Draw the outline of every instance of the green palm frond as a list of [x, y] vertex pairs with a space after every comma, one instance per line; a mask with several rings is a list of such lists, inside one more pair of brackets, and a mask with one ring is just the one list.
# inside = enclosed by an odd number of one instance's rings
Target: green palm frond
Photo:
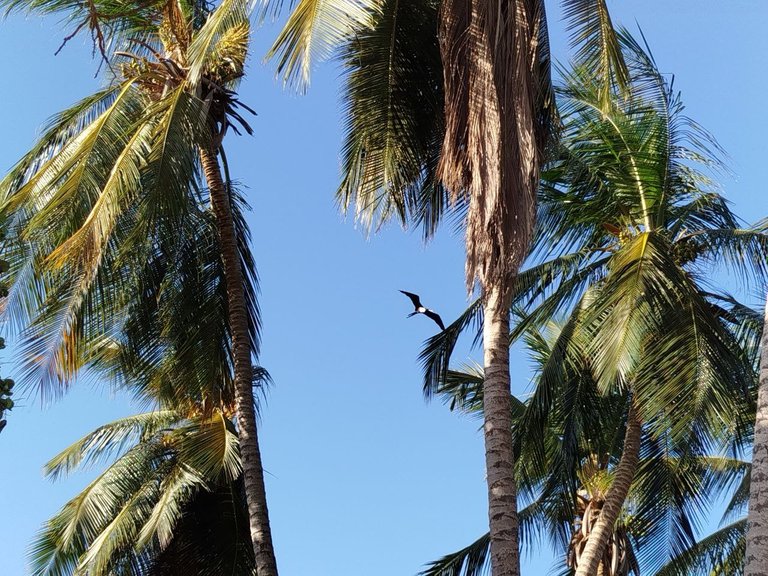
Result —
[[312, 64], [333, 56], [342, 45], [360, 34], [377, 26], [376, 17], [382, 10], [385, 0], [299, 0], [267, 55], [267, 59], [277, 59], [277, 74], [283, 78], [284, 83], [294, 85], [303, 90], [309, 85]]
[[[146, 103], [129, 80], [121, 86], [108, 108], [76, 134], [72, 134], [42, 165], [7, 192], [7, 199], [3, 208], [8, 214], [21, 210], [24, 224], [29, 220], [32, 229], [24, 231], [23, 239], [40, 242], [44, 233], [52, 234], [53, 242], [60, 241], [77, 229], [71, 229], [61, 224], [83, 219], [98, 196], [102, 183], [108, 180], [113, 162], [120, 157], [124, 142], [129, 139], [137, 128], [136, 121]], [[18, 217], [11, 220], [16, 226], [20, 226]]]
[[187, 76], [188, 80], [194, 87], [200, 83], [205, 69], [210, 69], [220, 55], [222, 43], [233, 30], [242, 30], [249, 25], [249, 18], [256, 2], [248, 0], [223, 0], [209, 15], [200, 29], [194, 34], [188, 50], [188, 60], [189, 70]]
[[15, 193], [40, 167], [51, 159], [73, 136], [81, 131], [83, 127], [92, 123], [108, 109], [114, 102], [115, 97], [125, 88], [119, 84], [114, 84], [84, 98], [79, 102], [49, 120], [42, 134], [36, 143], [0, 182], [0, 204], [4, 206], [10, 195]]
[[690, 549], [671, 560], [657, 572], [655, 576], [708, 576], [715, 574], [726, 576], [742, 576], [745, 550], [746, 520], [744, 519], [724, 527], [696, 543]]
[[722, 229], [717, 228], [693, 231], [680, 237], [677, 241], [679, 243], [688, 241], [693, 243], [696, 250], [702, 251], [701, 259], [722, 267], [736, 274], [742, 284], [748, 287], [754, 282], [762, 282], [768, 273], [768, 234], [762, 227], [757, 229], [744, 229], [734, 227]]
[[442, 72], [438, 42], [434, 32], [437, 27], [437, 2], [381, 1], [370, 26], [361, 30], [343, 46], [340, 56], [345, 75], [344, 98], [345, 133], [342, 151], [342, 181], [336, 196], [343, 212], [354, 209], [355, 218], [367, 229], [380, 226], [392, 217], [404, 224], [422, 223], [427, 236], [434, 232], [438, 221], [448, 205], [447, 195], [435, 176], [443, 135], [443, 116]]
[[[206, 212], [197, 214], [181, 231], [176, 230], [170, 239], [172, 247], [155, 252], [137, 272], [140, 298], [133, 300], [125, 311], [125, 318], [119, 327], [124, 334], [106, 348], [107, 353], [114, 347], [119, 352], [110, 360], [98, 355], [94, 360], [107, 367], [120, 384], [128, 386], [140, 397], [150, 397], [172, 406], [194, 405], [206, 398], [215, 405], [231, 406], [234, 401], [226, 288], [218, 240], [212, 215]], [[260, 319], [257, 298], [258, 280], [253, 259], [248, 248], [248, 230], [242, 215], [242, 201], [235, 193], [233, 207], [241, 257], [241, 266], [246, 278], [245, 288], [252, 349], [258, 352]], [[261, 380], [255, 386], [269, 385], [269, 377], [259, 368], [254, 375]]]
[[[458, 410], [464, 413], [478, 416], [482, 414], [483, 408], [483, 388], [484, 376], [482, 367], [476, 364], [465, 364], [458, 370], [448, 370], [445, 381], [440, 384], [436, 392], [442, 399], [444, 403], [449, 405], [450, 410]], [[512, 396], [512, 417], [515, 422], [523, 413], [525, 409], [524, 403]]]
[[483, 406], [483, 388], [484, 376], [482, 367], [476, 364], [465, 364], [457, 370], [448, 370], [445, 381], [441, 383], [437, 391], [444, 404], [448, 404], [451, 411], [455, 410], [472, 415], [482, 414]]
[[427, 340], [424, 347], [419, 356], [424, 372], [424, 384], [423, 391], [426, 398], [430, 399], [439, 388], [442, 382], [446, 381], [451, 356], [461, 333], [473, 324], [476, 331], [481, 330], [482, 302], [478, 299], [472, 303], [454, 322], [447, 326], [445, 330]]
[[721, 519], [721, 525], [742, 519], [745, 515], [749, 501], [751, 465], [744, 465], [749, 469], [741, 475], [741, 480], [732, 492], [731, 497], [727, 503]]
[[[198, 470], [184, 465], [177, 465], [163, 478], [158, 487], [159, 496], [153, 506], [151, 514], [144, 521], [140, 531], [135, 537], [134, 547], [140, 549], [156, 541], [161, 549], [167, 548], [174, 536], [174, 529], [181, 518], [184, 506], [191, 500], [198, 491], [207, 487], [205, 480]], [[134, 517], [134, 522], [138, 519]]]
[[144, 193], [139, 204], [137, 221], [146, 228], [135, 228], [133, 243], [146, 242], [148, 231], [154, 230], [159, 223], [171, 227], [178, 226], [178, 222], [192, 203], [190, 197], [198, 188], [198, 151], [201, 147], [208, 146], [212, 137], [208, 121], [205, 102], [190, 94], [181, 85], [163, 99], [156, 113], [158, 120], [153, 132], [152, 145], [147, 156], [147, 165], [144, 175]]
[[107, 576], [113, 564], [115, 556], [123, 550], [130, 550], [138, 538], [138, 527], [147, 520], [151, 513], [154, 504], [160, 496], [160, 480], [171, 466], [169, 462], [165, 462], [151, 473], [139, 487], [131, 492], [128, 498], [122, 503], [118, 512], [107, 519], [106, 525], [100, 526], [98, 534], [89, 544], [83, 555], [79, 559], [78, 572], [96, 576]]
[[222, 479], [226, 482], [234, 481], [241, 473], [241, 467], [237, 437], [232, 424], [221, 412], [216, 411], [209, 419], [201, 420], [180, 428], [175, 431], [172, 439], [178, 452], [178, 458], [183, 465], [197, 471], [204, 479]]
[[68, 474], [75, 469], [96, 464], [102, 460], [112, 458], [121, 453], [126, 446], [139, 440], [147, 439], [164, 428], [179, 421], [180, 417], [179, 413], [173, 410], [160, 410], [126, 417], [100, 427], [71, 445], [48, 462], [44, 468], [45, 474], [55, 480], [62, 475]]
[[625, 90], [630, 80], [621, 44], [612, 22], [605, 0], [564, 0], [563, 4], [564, 14], [571, 37], [571, 44], [577, 48], [575, 56], [576, 62], [587, 67], [595, 78], [601, 83], [601, 102], [603, 108], [607, 108], [611, 97], [612, 88], [614, 84]]
[[65, 552], [79, 542], [95, 539], [122, 508], [127, 496], [140, 489], [166, 452], [164, 448], [154, 443], [145, 443], [134, 446], [94, 480], [79, 494], [64, 506], [60, 512], [49, 522], [58, 529], [57, 543]]
[[485, 534], [468, 546], [454, 553], [445, 556], [431, 563], [426, 570], [420, 573], [420, 576], [482, 576], [487, 573], [490, 542], [489, 534]]
[[714, 506], [718, 495], [731, 491], [749, 469], [748, 465], [742, 461], [716, 456], [699, 455], [689, 446], [676, 446], [667, 439], [659, 441], [649, 435], [644, 439], [640, 466], [631, 490], [629, 507], [631, 511], [628, 528], [638, 541], [639, 556], [646, 570], [659, 570], [669, 560], [696, 546], [697, 538]]

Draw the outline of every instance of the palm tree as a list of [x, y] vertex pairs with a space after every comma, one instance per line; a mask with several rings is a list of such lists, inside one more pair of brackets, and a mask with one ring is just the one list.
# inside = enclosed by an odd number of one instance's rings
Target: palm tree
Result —
[[[570, 314], [541, 380], [560, 379], [567, 365], [586, 355], [601, 392], [627, 393], [630, 404], [622, 457], [617, 463], [613, 482], [576, 574], [594, 574], [638, 469], [642, 430], [659, 437], [669, 434], [675, 444], [689, 440], [694, 429], [705, 446], [719, 443], [724, 431], [719, 425], [746, 400], [745, 390], [754, 370], [727, 324], [727, 315], [718, 310], [718, 303], [729, 299], [705, 290], [699, 282], [712, 262], [723, 261], [745, 275], [764, 274], [768, 239], [761, 227], [742, 230], [711, 182], [694, 164], [717, 168], [710, 149], [718, 150], [710, 137], [684, 115], [679, 97], [656, 69], [652, 59], [625, 33], [621, 37], [631, 81], [627, 94], [614, 93], [606, 105], [601, 83], [588, 68], [576, 67], [558, 101], [564, 123], [560, 156], [546, 169], [540, 199], [540, 229], [535, 253], [556, 256], [520, 274], [513, 302], [527, 309], [525, 319], [516, 327], [513, 337], [565, 311]], [[449, 356], [459, 332], [476, 317], [478, 306], [474, 306], [443, 333], [433, 338], [423, 353], [428, 388], [434, 390], [445, 377]]]
[[[744, 576], [764, 576], [768, 575], [768, 517], [768, 330], [764, 329], [762, 335], [759, 374], [759, 381], [752, 458], [751, 488], [747, 521], [745, 563]], [[766, 299], [765, 310], [765, 321], [768, 322], [768, 299]]]
[[[38, 576], [131, 574], [144, 576], [233, 574], [255, 576], [255, 562], [249, 533], [238, 438], [233, 422], [235, 401], [231, 377], [219, 382], [207, 380], [211, 371], [202, 363], [181, 373], [167, 371], [167, 366], [178, 366], [191, 346], [196, 354], [205, 354], [205, 342], [187, 342], [181, 330], [170, 337], [144, 338], [143, 345], [154, 347], [154, 357], [163, 359], [135, 373], [156, 372], [150, 380], [165, 385], [149, 386], [139, 380], [132, 388], [140, 398], [155, 405], [154, 411], [124, 418], [103, 426], [68, 447], [45, 466], [46, 475], [54, 478], [113, 457], [114, 461], [43, 527], [31, 550], [32, 572]], [[126, 356], [135, 356], [135, 349], [112, 355], [99, 363], [102, 370], [124, 370]], [[256, 370], [259, 386], [270, 382], [269, 375], [261, 368]], [[149, 333], [157, 334], [150, 324]], [[135, 374], [123, 374], [129, 380]]]
[[[13, 408], [14, 404], [12, 397], [12, 390], [15, 383], [12, 379], [0, 379], [0, 432], [4, 429], [7, 424], [5, 417], [5, 413]], [[8, 295], [8, 290], [4, 283], [0, 283], [0, 299], [4, 299]], [[8, 269], [8, 262], [4, 260], [0, 259], [0, 273], [5, 273]], [[5, 349], [5, 340], [0, 337], [0, 350]]]
[[[61, 390], [78, 369], [85, 342], [120, 326], [109, 303], [124, 305], [109, 292], [124, 296], [126, 285], [139, 292], [147, 287], [140, 274], [148, 272], [135, 262], [162, 249], [161, 257], [173, 262], [184, 243], [181, 238], [207, 198], [212, 210], [225, 285], [229, 340], [220, 351], [228, 356], [232, 366], [250, 526], [259, 575], [277, 575], [270, 530], [254, 409], [252, 356], [257, 352], [258, 328], [255, 301], [242, 244], [222, 142], [228, 128], [251, 130], [237, 109], [244, 108], [233, 91], [243, 74], [250, 34], [249, 15], [241, 2], [229, 0], [212, 10], [206, 2], [164, 1], [145, 3], [77, 2], [2, 0], [3, 8], [65, 14], [78, 26], [73, 34], [87, 27], [108, 64], [108, 87], [59, 115], [44, 136], [0, 184], [10, 243], [16, 259], [11, 268], [15, 281], [7, 305], [20, 325], [31, 319], [26, 335], [27, 379], [34, 377], [46, 390]], [[108, 311], [91, 308], [96, 302], [107, 305]]]
[[[532, 547], [543, 537], [549, 539], [554, 549], [565, 558], [570, 573], [577, 568], [611, 485], [624, 448], [622, 438], [628, 417], [626, 394], [601, 395], [586, 357], [579, 364], [570, 363], [559, 379], [546, 381], [541, 378], [563, 329], [561, 325], [550, 321], [543, 331], [533, 328], [522, 335], [540, 375], [533, 395], [525, 404], [517, 402], [513, 426], [526, 429], [527, 433], [519, 436], [517, 474], [524, 506], [520, 513], [522, 544]], [[641, 563], [645, 570], [657, 570], [672, 553], [682, 558], [695, 553], [695, 526], [702, 521], [711, 505], [725, 490], [739, 484], [732, 502], [743, 500], [743, 478], [748, 477], [748, 465], [738, 459], [704, 451], [701, 445], [691, 441], [676, 446], [670, 437], [654, 437], [645, 426], [637, 475], [597, 568], [596, 574], [617, 575], [639, 574]], [[482, 371], [463, 369], [449, 372], [437, 393], [454, 408], [476, 414], [482, 411]], [[430, 576], [480, 576], [487, 565], [488, 539], [486, 535], [468, 547], [431, 563], [424, 574]], [[741, 415], [734, 414], [730, 424], [734, 432], [740, 431]], [[748, 439], [734, 436], [732, 449], [737, 450]]]
[[[431, 233], [448, 205], [459, 206], [466, 232], [466, 285], [470, 294], [479, 283], [485, 320], [483, 342], [487, 405], [484, 415], [486, 465], [494, 576], [519, 575], [516, 497], [509, 420], [511, 397], [507, 339], [512, 288], [520, 266], [528, 253], [534, 221], [540, 167], [553, 121], [546, 20], [543, 0], [422, 0], [414, 3], [395, 0], [303, 0], [298, 3], [270, 53], [286, 80], [306, 85], [312, 58], [326, 56], [338, 47], [347, 70], [346, 92], [347, 124], [340, 203], [346, 211], [352, 204], [361, 221], [376, 226], [396, 215], [405, 225], [415, 216]], [[624, 77], [609, 72], [623, 69], [604, 0], [564, 0], [581, 57], [606, 77]]]
[[[114, 315], [119, 324], [105, 334], [84, 335], [83, 357], [76, 364], [91, 364], [94, 370], [133, 392], [141, 404], [152, 404], [154, 410], [102, 426], [55, 457], [45, 468], [52, 478], [112, 458], [116, 460], [47, 524], [34, 544], [31, 556], [34, 572], [41, 575], [70, 574], [211, 574], [224, 572], [253, 576], [255, 568], [249, 534], [238, 439], [233, 423], [236, 401], [228, 344], [230, 337], [226, 312], [227, 296], [215, 219], [208, 208], [190, 220], [196, 226], [183, 235], [173, 260], [168, 258], [170, 250], [156, 250], [152, 259], [142, 264], [142, 291], [132, 297], [128, 293]], [[247, 237], [238, 202], [234, 204], [239, 238]], [[254, 270], [244, 242], [240, 244], [246, 270]], [[255, 369], [259, 387], [270, 381], [264, 369]], [[110, 304], [97, 301], [93, 308], [109, 311]]]
[[125, 418], [98, 428], [59, 454], [46, 465], [46, 474], [54, 478], [118, 453], [119, 457], [45, 525], [31, 548], [32, 573], [38, 576], [81, 574], [139, 574], [143, 576], [166, 574], [190, 574], [199, 575], [221, 573], [254, 576], [252, 547], [248, 545], [247, 518], [241, 476], [242, 472], [236, 433], [229, 417], [217, 409], [208, 416], [185, 415], [179, 410], [163, 409]]

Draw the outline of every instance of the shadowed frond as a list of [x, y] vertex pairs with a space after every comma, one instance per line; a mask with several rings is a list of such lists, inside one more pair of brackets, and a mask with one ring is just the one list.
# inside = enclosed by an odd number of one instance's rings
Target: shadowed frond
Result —
[[695, 544], [687, 551], [673, 559], [657, 572], [655, 576], [709, 576], [714, 573], [724, 576], [741, 576], [743, 572], [744, 555], [745, 551], [746, 520], [744, 519], [724, 527]]
[[489, 534], [485, 534], [473, 543], [463, 549], [432, 562], [427, 569], [421, 572], [421, 576], [482, 576], [487, 573], [490, 541]]
[[451, 355], [460, 335], [466, 328], [473, 324], [477, 330], [481, 327], [482, 304], [480, 300], [475, 300], [460, 317], [438, 334], [430, 338], [426, 343], [419, 357], [423, 367], [424, 375], [424, 384], [423, 391], [426, 398], [430, 399], [440, 388], [441, 383], [446, 381]]
[[432, 233], [449, 202], [436, 176], [443, 126], [442, 72], [437, 38], [434, 33], [437, 26], [437, 7], [435, 2], [404, 2], [397, 0], [383, 0], [368, 27], [363, 28], [343, 46], [340, 55], [345, 74], [344, 97], [345, 134], [342, 150], [342, 181], [336, 196], [343, 212], [354, 211], [355, 217], [366, 230], [378, 227], [394, 217], [404, 226], [421, 222], [427, 236]]

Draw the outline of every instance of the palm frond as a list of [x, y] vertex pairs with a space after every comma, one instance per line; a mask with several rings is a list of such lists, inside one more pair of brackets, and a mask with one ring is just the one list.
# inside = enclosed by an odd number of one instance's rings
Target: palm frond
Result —
[[585, 65], [601, 85], [601, 101], [604, 109], [608, 106], [615, 85], [625, 90], [631, 81], [619, 38], [613, 26], [609, 11], [605, 0], [565, 0], [563, 8], [572, 46], [576, 48], [575, 60], [581, 65]]
[[232, 423], [223, 416], [220, 411], [216, 411], [209, 419], [198, 421], [180, 428], [173, 433], [173, 441], [176, 446], [180, 463], [196, 472], [203, 478], [214, 480], [233, 481], [239, 476], [242, 470], [240, 461], [238, 440]]
[[345, 132], [342, 150], [342, 181], [336, 195], [343, 212], [354, 208], [355, 217], [367, 230], [380, 225], [395, 217], [405, 226], [413, 222], [422, 222], [426, 235], [433, 233], [448, 204], [447, 196], [436, 175], [443, 128], [442, 72], [438, 42], [435, 33], [437, 25], [437, 5], [432, 2], [402, 2], [398, 0], [385, 0], [380, 2], [370, 27], [362, 29], [344, 45], [340, 55], [345, 75]]
[[150, 515], [154, 504], [160, 496], [160, 478], [164, 477], [164, 468], [170, 467], [167, 462], [152, 472], [143, 483], [130, 493], [129, 498], [122, 503], [118, 511], [110, 517], [108, 523], [100, 528], [98, 534], [89, 544], [83, 555], [79, 559], [77, 571], [95, 576], [107, 576], [113, 564], [115, 556], [122, 550], [130, 549], [138, 539], [138, 528]]
[[743, 566], [745, 550], [746, 520], [741, 520], [722, 528], [698, 542], [687, 551], [673, 559], [657, 572], [655, 576], [708, 576], [714, 573], [724, 576], [741, 576], [743, 572]]
[[425, 396], [428, 400], [439, 390], [441, 382], [445, 382], [449, 367], [450, 359], [459, 337], [466, 328], [474, 323], [479, 331], [481, 325], [482, 305], [479, 299], [472, 303], [460, 316], [443, 331], [427, 340], [419, 357], [424, 371], [424, 382], [423, 391]]
[[206, 489], [208, 485], [197, 470], [181, 465], [177, 465], [161, 480], [158, 491], [159, 495], [148, 518], [144, 521], [140, 531], [136, 537], [134, 547], [140, 549], [156, 541], [161, 549], [167, 548], [174, 536], [174, 530], [182, 515], [184, 507], [194, 497], [198, 490]]
[[419, 574], [421, 576], [482, 576], [487, 573], [490, 542], [489, 534], [485, 534], [468, 546], [454, 553], [445, 556], [429, 564], [428, 568]]
[[55, 480], [61, 476], [67, 474], [85, 465], [93, 465], [104, 459], [113, 458], [121, 453], [125, 447], [139, 440], [149, 438], [158, 431], [181, 420], [180, 414], [173, 410], [161, 410], [126, 417], [100, 427], [85, 436], [65, 449], [47, 463], [44, 468], [45, 474]]
[[309, 84], [312, 64], [331, 57], [343, 44], [360, 34], [375, 27], [374, 18], [380, 11], [384, 0], [298, 0], [286, 23], [267, 54], [266, 59], [277, 59], [277, 75], [282, 76], [284, 84], [293, 84], [303, 91]]
[[199, 30], [193, 35], [187, 55], [189, 70], [187, 76], [188, 80], [193, 86], [197, 86], [201, 81], [204, 71], [209, 68], [216, 59], [221, 40], [233, 29], [241, 29], [249, 24], [249, 18], [255, 4], [253, 0], [223, 0], [212, 13], [208, 14], [205, 22]]

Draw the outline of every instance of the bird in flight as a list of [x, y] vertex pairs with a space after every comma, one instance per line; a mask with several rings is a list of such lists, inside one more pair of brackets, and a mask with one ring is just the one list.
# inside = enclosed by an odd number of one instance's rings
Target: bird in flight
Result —
[[399, 291], [405, 295], [410, 299], [414, 306], [415, 310], [406, 317], [410, 317], [419, 314], [423, 314], [431, 319], [439, 326], [441, 330], [445, 330], [445, 327], [439, 315], [435, 312], [423, 306], [420, 301], [420, 297], [416, 294], [401, 290]]

